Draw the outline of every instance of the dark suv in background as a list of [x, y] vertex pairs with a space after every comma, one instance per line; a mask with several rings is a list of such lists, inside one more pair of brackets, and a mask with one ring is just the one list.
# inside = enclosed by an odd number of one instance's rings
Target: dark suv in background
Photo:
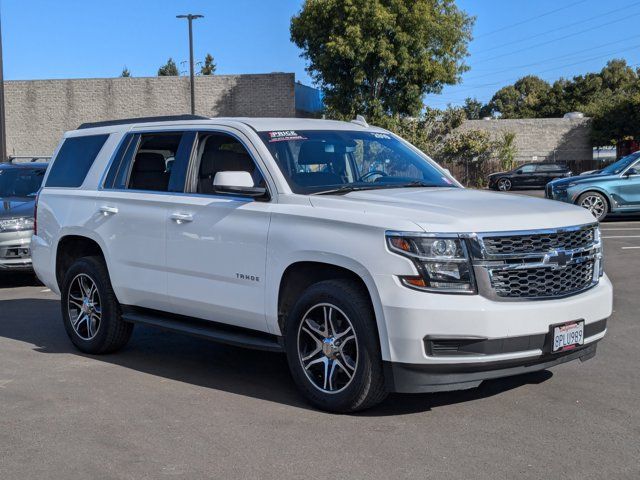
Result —
[[513, 188], [543, 188], [551, 181], [560, 178], [570, 177], [572, 173], [564, 163], [551, 162], [549, 163], [533, 163], [521, 165], [510, 171], [494, 173], [488, 176], [489, 184], [489, 188], [496, 190], [507, 191]]
[[31, 237], [33, 233], [34, 221], [35, 198], [40, 188], [47, 168], [47, 164], [39, 163], [0, 163], [0, 271], [32, 270], [32, 265], [30, 247]]

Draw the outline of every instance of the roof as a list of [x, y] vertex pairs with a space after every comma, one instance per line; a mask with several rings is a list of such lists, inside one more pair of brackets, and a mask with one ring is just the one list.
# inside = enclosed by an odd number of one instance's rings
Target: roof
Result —
[[241, 123], [246, 125], [257, 131], [296, 130], [350, 130], [363, 131], [368, 129], [357, 123], [332, 120], [300, 118], [267, 118], [245, 117], [215, 117], [211, 118], [194, 115], [180, 115], [176, 116], [149, 117], [114, 120], [102, 122], [84, 123], [75, 131], [82, 130], [100, 129], [105, 132], [119, 131], [124, 127], [158, 125], [156, 126], [179, 125], [189, 125], [200, 124], [205, 125], [225, 123], [230, 125]]

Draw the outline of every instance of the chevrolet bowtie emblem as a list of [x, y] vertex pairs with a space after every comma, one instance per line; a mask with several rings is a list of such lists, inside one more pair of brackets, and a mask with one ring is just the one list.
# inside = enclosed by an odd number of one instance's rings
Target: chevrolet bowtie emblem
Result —
[[573, 257], [573, 255], [563, 250], [555, 251], [547, 253], [543, 259], [543, 263], [551, 265], [555, 267], [565, 267], [568, 263]]

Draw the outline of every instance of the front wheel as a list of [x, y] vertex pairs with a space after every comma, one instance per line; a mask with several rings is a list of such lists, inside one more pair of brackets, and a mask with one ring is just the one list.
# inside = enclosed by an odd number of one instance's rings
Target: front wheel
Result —
[[84, 257], [79, 259], [70, 267], [65, 276], [61, 293], [62, 316], [66, 331], [73, 344], [83, 352], [93, 354], [109, 353], [119, 349], [127, 343], [131, 335], [133, 328], [132, 324], [124, 321], [121, 317], [120, 308], [112, 288], [107, 268], [102, 257]]
[[506, 178], [500, 178], [497, 183], [497, 187], [499, 191], [507, 191], [511, 190], [512, 187], [512, 183], [510, 179]]
[[600, 221], [604, 220], [609, 211], [607, 199], [602, 194], [595, 192], [587, 192], [579, 196], [577, 204], [590, 211], [597, 220]]
[[288, 362], [294, 381], [305, 396], [312, 404], [321, 409], [339, 413], [348, 413], [372, 407], [382, 401], [386, 396], [379, 343], [374, 315], [366, 291], [355, 282], [344, 280], [329, 280], [317, 283], [308, 288], [299, 298], [288, 317], [285, 329], [285, 343]]

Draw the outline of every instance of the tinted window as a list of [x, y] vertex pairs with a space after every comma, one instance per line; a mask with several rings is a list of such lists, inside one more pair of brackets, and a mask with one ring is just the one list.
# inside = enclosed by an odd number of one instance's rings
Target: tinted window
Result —
[[533, 173], [535, 170], [535, 166], [533, 165], [525, 165], [519, 170], [522, 171], [524, 173]]
[[0, 197], [35, 197], [41, 185], [45, 173], [45, 169], [9, 168], [4, 169], [0, 169]]
[[47, 179], [46, 187], [79, 187], [83, 182], [88, 172], [107, 139], [109, 135], [98, 135], [67, 138], [64, 142], [57, 155]]
[[169, 190], [169, 183], [172, 169], [180, 144], [182, 133], [170, 132], [172, 133], [164, 133], [141, 135], [129, 174], [127, 185], [128, 189], [138, 190], [159, 191], [165, 192]]
[[232, 136], [220, 133], [201, 133], [198, 139], [197, 153], [198, 177], [195, 192], [205, 194], [214, 194], [213, 180], [218, 172], [227, 171], [245, 171], [250, 173], [256, 186], [265, 187], [265, 181], [249, 153], [241, 142]]
[[554, 172], [562, 170], [562, 167], [556, 164], [541, 164], [537, 166], [537, 171], [540, 172]]

